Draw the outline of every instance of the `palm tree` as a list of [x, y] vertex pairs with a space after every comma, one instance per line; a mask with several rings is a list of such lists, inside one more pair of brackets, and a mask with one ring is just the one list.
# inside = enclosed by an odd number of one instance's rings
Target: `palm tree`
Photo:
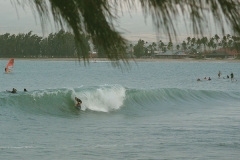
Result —
[[177, 50], [180, 50], [180, 45], [176, 45]]
[[201, 39], [199, 37], [196, 42], [197, 48], [198, 49], [202, 48], [201, 47]]
[[191, 40], [191, 46], [193, 47], [194, 46], [196, 42], [196, 38], [194, 36]]
[[201, 42], [204, 46], [204, 51], [206, 51], [206, 46], [208, 43], [208, 38], [207, 37], [203, 37], [202, 39], [201, 37]]
[[209, 48], [212, 48], [217, 49], [214, 47], [215, 45], [214, 39], [215, 40], [213, 36], [212, 38], [210, 38], [209, 44]]
[[52, 13], [55, 23], [62, 27], [64, 26], [68, 26], [75, 36], [75, 40], [79, 57], [81, 54], [84, 60], [87, 60], [88, 48], [84, 45], [84, 41], [81, 36], [82, 33], [90, 36], [92, 43], [97, 45], [103, 49], [110, 60], [115, 60], [119, 59], [126, 60], [126, 52], [125, 48], [127, 41], [116, 28], [114, 24], [117, 22], [119, 15], [123, 13], [127, 7], [129, 13], [133, 12], [137, 5], [140, 4], [142, 12], [143, 12], [146, 18], [148, 14], [152, 17], [154, 25], [159, 32], [162, 31], [168, 35], [170, 39], [174, 36], [177, 36], [176, 26], [177, 24], [173, 22], [179, 15], [183, 15], [183, 17], [190, 17], [191, 22], [194, 33], [203, 35], [203, 32], [208, 21], [208, 16], [202, 13], [209, 13], [209, 15], [214, 15], [214, 20], [219, 26], [223, 33], [225, 33], [224, 25], [227, 21], [230, 28], [237, 33], [240, 33], [240, 26], [238, 22], [240, 16], [239, 5], [240, 7], [240, 2], [235, 0], [234, 1], [224, 0], [199, 0], [201, 1], [177, 0], [168, 1], [158, 0], [142, 0], [138, 1], [126, 0], [47, 0], [30, 0], [22, 1], [18, 0], [12, 2], [22, 5], [26, 5], [27, 3], [35, 10], [39, 13], [41, 21], [43, 25], [48, 22]]
[[134, 55], [138, 58], [144, 55], [145, 48], [144, 45], [145, 44], [144, 40], [139, 39], [138, 42], [134, 47]]
[[187, 47], [187, 44], [184, 40], [181, 45], [183, 50], [186, 51]]
[[171, 42], [169, 42], [167, 46], [167, 48], [168, 50], [173, 49], [173, 43]]
[[164, 41], [163, 43], [160, 39], [158, 46], [159, 49], [163, 51], [165, 50], [163, 49], [165, 46]]
[[224, 35], [220, 43], [221, 44], [221, 48], [222, 46], [225, 50], [226, 53], [227, 43], [227, 37], [225, 36]]
[[191, 41], [191, 37], [187, 37], [187, 45], [189, 45]]
[[216, 33], [214, 37], [214, 39], [216, 40], [217, 44], [220, 38]]
[[157, 44], [154, 42], [152, 42], [152, 46], [154, 51], [157, 50], [157, 48], [156, 50]]

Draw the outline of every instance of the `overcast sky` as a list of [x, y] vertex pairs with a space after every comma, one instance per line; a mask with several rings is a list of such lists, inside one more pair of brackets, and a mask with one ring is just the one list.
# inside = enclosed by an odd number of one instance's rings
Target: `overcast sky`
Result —
[[14, 6], [11, 2], [10, 0], [0, 0], [0, 7], [1, 5], [0, 14], [0, 34], [3, 34], [7, 32], [16, 34], [21, 33], [26, 33], [30, 31], [33, 31], [33, 33], [39, 34], [43, 35], [40, 22], [38, 18], [39, 17], [34, 18], [33, 14], [30, 8], [26, 7], [24, 9], [20, 6]]
[[[53, 24], [49, 25], [47, 31], [43, 32], [38, 16], [34, 17], [33, 13], [29, 7], [25, 7], [24, 9], [20, 6], [14, 6], [10, 0], [0, 0], [0, 7], [1, 5], [0, 14], [0, 34], [8, 33], [15, 34], [22, 33], [26, 33], [30, 31], [41, 36], [46, 35], [52, 32], [56, 32], [57, 30]], [[119, 31], [124, 33], [124, 35], [128, 40], [132, 42], [136, 42], [140, 39], [150, 42], [156, 42], [162, 40], [168, 43], [168, 37], [164, 34], [157, 34], [154, 29], [150, 17], [145, 21], [141, 12], [132, 12], [131, 17], [129, 14], [125, 14], [119, 21], [119, 26], [117, 27]], [[186, 39], [189, 35], [191, 38], [191, 32], [187, 31], [185, 25], [183, 21], [179, 21], [176, 28], [179, 32], [178, 37], [180, 41]], [[216, 34], [216, 31], [212, 31], [213, 35]], [[209, 36], [209, 33], [205, 34]]]

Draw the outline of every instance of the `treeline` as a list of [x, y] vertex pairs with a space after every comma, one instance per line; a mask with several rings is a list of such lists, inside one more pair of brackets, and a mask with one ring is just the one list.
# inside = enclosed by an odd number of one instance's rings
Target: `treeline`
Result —
[[172, 42], [164, 43], [163, 41], [148, 43], [148, 42], [141, 39], [139, 39], [137, 44], [133, 46], [134, 45], [130, 44], [129, 48], [132, 48], [132, 52], [136, 57], [151, 56], [154, 54], [154, 51], [158, 51], [163, 53], [169, 50], [180, 50], [186, 53], [187, 54], [207, 54], [219, 48], [221, 48], [240, 51], [240, 37], [238, 36], [232, 36], [229, 34], [226, 35], [221, 38], [216, 34], [216, 35], [210, 38], [205, 37], [199, 38], [192, 37], [188, 37], [180, 43], [178, 44], [173, 45], [173, 43]]
[[[44, 58], [71, 58], [81, 56], [81, 51], [79, 56], [77, 53], [77, 51], [82, 50], [76, 47], [74, 36], [72, 33], [61, 30], [59, 32], [50, 34], [44, 38], [35, 34], [32, 34], [32, 31], [26, 34], [20, 33], [16, 35], [8, 33], [0, 35], [0, 58], [8, 58], [12, 57], [19, 58], [35, 58], [39, 57]], [[164, 53], [169, 50], [177, 50], [182, 51], [187, 54], [206, 54], [218, 48], [222, 48], [240, 51], [240, 37], [236, 36], [227, 35], [220, 38], [217, 34], [210, 38], [205, 37], [199, 38], [194, 38], [188, 37], [180, 43], [175, 45], [171, 42], [166, 43], [162, 41], [149, 43], [141, 39], [138, 40], [137, 44], [133, 45], [133, 44], [126, 46], [126, 51], [129, 57], [145, 57], [154, 56], [155, 51]], [[88, 51], [87, 56], [89, 56], [91, 48], [90, 47], [90, 37], [86, 35], [82, 34], [81, 36], [82, 40], [82, 44]], [[96, 51], [99, 57], [105, 57], [106, 54], [102, 51], [100, 46], [92, 46], [94, 51]]]
[[[21, 58], [26, 57], [24, 58], [49, 57], [63, 58], [70, 57], [77, 57], [77, 53], [76, 51], [77, 49], [75, 43], [74, 36], [73, 34], [69, 32], [65, 32], [64, 30], [60, 30], [59, 32], [50, 34], [46, 37], [44, 38], [35, 34], [32, 34], [32, 31], [26, 34], [21, 33], [16, 35], [14, 34], [7, 33], [2, 35], [0, 35], [0, 57], [8, 58], [12, 57]], [[83, 34], [81, 36], [83, 44], [90, 51], [89, 37]]]

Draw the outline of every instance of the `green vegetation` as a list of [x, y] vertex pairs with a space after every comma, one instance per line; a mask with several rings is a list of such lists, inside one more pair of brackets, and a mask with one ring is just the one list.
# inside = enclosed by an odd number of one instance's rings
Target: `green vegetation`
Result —
[[[12, 57], [19, 58], [74, 58], [78, 57], [77, 52], [79, 52], [81, 58], [84, 54], [88, 58], [91, 51], [90, 46], [90, 41], [91, 37], [83, 34], [81, 35], [82, 43], [87, 49], [87, 53], [83, 53], [80, 47], [76, 46], [74, 34], [60, 30], [59, 32], [50, 34], [44, 38], [30, 32], [25, 34], [21, 33], [17, 35], [7, 33], [3, 35], [0, 35], [0, 58], [8, 58]], [[181, 43], [175, 45], [171, 42], [165, 43], [162, 41], [149, 43], [141, 39], [138, 40], [137, 44], [134, 45], [132, 44], [125, 46], [125, 51], [128, 57], [134, 57], [138, 58], [143, 57], [151, 57], [158, 53], [164, 53], [168, 50], [178, 52], [176, 51], [181, 51], [186, 54], [193, 55], [197, 58], [201, 59], [206, 56], [209, 55], [215, 56], [217, 48], [222, 48], [218, 55], [223, 56], [227, 54], [227, 50], [233, 51], [234, 50], [238, 52], [240, 49], [240, 37], [233, 36], [229, 35], [224, 36], [221, 38], [217, 35], [210, 38], [204, 37], [202, 38], [188, 37]], [[104, 50], [105, 49], [100, 46], [93, 45], [93, 50], [97, 52], [99, 58], [105, 58], [108, 56]]]
[[[220, 48], [224, 49], [226, 54], [226, 50], [234, 51], [232, 50], [234, 50], [238, 52], [240, 51], [240, 37], [238, 36], [232, 36], [229, 34], [226, 35], [221, 38], [216, 34], [216, 35], [210, 38], [205, 37], [199, 38], [194, 38], [188, 37], [181, 43], [177, 44], [174, 46], [172, 42], [164, 43], [164, 42], [160, 40], [160, 41], [156, 43], [154, 42], [150, 44], [149, 44], [143, 40], [140, 39], [136, 45], [134, 45], [134, 56], [138, 58], [141, 57], [148, 57], [153, 56], [154, 51], [158, 51], [163, 53], [167, 51], [168, 50], [173, 50], [182, 51], [186, 54], [191, 54], [189, 55], [197, 54], [198, 59], [203, 57], [201, 56], [207, 55]], [[131, 48], [132, 44], [129, 47]]]
[[[77, 50], [79, 50], [79, 53], [81, 57], [83, 54], [79, 48], [76, 47], [74, 39], [74, 35], [69, 32], [66, 32], [62, 30], [61, 30], [57, 33], [52, 33], [47, 36], [49, 37], [44, 38], [30, 32], [26, 34], [21, 33], [17, 35], [13, 34], [13, 35], [8, 34], [10, 33], [3, 34], [5, 35], [0, 35], [0, 57], [8, 58], [12, 57], [19, 58], [25, 58], [23, 57], [30, 58], [42, 57], [49, 58], [51, 57], [58, 58], [77, 57]], [[83, 34], [80, 36], [83, 45], [90, 51], [89, 37]], [[85, 56], [89, 54], [89, 52], [85, 53], [84, 52]]]
[[[106, 57], [113, 61], [118, 59], [127, 60], [127, 54], [125, 46], [129, 43], [117, 30], [114, 25], [123, 13], [131, 13], [136, 11], [136, 6], [139, 6], [145, 16], [146, 17], [151, 16], [155, 27], [160, 33], [166, 33], [170, 40], [178, 34], [176, 29], [178, 26], [175, 20], [181, 17], [186, 22], [190, 21], [191, 29], [194, 34], [202, 35], [209, 25], [209, 19], [211, 14], [215, 23], [225, 36], [225, 28], [226, 24], [233, 32], [239, 35], [240, 33], [240, 23], [239, 19], [240, 15], [240, 2], [236, 0], [228, 1], [230, 0], [198, 0], [200, 1], [178, 0], [117, 0], [70, 0], [66, 1], [58, 0], [19, 0], [10, 2], [22, 5], [29, 5], [33, 11], [38, 12], [42, 25], [46, 24], [52, 15], [56, 25], [63, 27], [68, 27], [75, 36], [75, 43], [78, 56], [82, 56], [84, 60], [88, 58], [88, 48], [82, 38], [82, 34], [91, 36], [91, 42], [96, 46], [98, 46], [98, 51], [106, 54]], [[141, 50], [142, 44], [139, 44], [138, 52], [135, 53], [138, 57], [147, 53], [143, 50]], [[182, 47], [186, 50], [187, 42], [185, 42]], [[202, 44], [206, 47], [207, 43], [203, 40]], [[166, 49], [165, 45], [161, 48]], [[189, 26], [189, 24], [185, 24], [185, 26]]]

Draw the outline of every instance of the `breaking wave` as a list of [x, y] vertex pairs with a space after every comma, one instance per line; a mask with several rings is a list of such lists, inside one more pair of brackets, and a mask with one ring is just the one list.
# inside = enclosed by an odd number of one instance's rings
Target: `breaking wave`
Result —
[[19, 109], [22, 111], [30, 112], [36, 114], [66, 115], [70, 114], [76, 114], [80, 111], [75, 108], [75, 102], [74, 98], [76, 97], [80, 98], [83, 102], [81, 110], [85, 112], [89, 111], [102, 112], [110, 112], [120, 110], [123, 106], [125, 110], [127, 110], [134, 106], [136, 108], [139, 106], [147, 106], [158, 107], [160, 103], [166, 106], [173, 104], [197, 104], [201, 104], [201, 102], [212, 102], [219, 101], [234, 100], [238, 101], [240, 94], [240, 92], [226, 92], [220, 91], [202, 90], [180, 89], [172, 88], [150, 89], [146, 90], [142, 89], [127, 88], [119, 85], [105, 85], [101, 86], [98, 86], [74, 88], [64, 88], [54, 89], [38, 90], [27, 92], [18, 92], [17, 94], [13, 94], [5, 92], [0, 92], [0, 106], [9, 108]]

